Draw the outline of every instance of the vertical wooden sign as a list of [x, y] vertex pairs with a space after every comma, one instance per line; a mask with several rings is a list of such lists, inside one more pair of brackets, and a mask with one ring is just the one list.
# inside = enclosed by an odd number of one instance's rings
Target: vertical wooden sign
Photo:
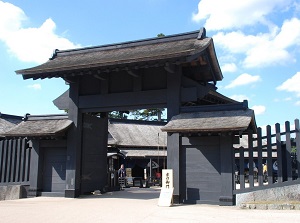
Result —
[[174, 191], [173, 184], [173, 170], [171, 169], [163, 169], [162, 172], [162, 186], [160, 195], [158, 203], [158, 206], [163, 206], [168, 207], [172, 205], [173, 189]]

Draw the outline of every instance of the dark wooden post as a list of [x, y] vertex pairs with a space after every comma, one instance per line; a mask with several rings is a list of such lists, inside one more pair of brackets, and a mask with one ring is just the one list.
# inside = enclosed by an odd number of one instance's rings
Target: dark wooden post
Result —
[[253, 135], [252, 131], [249, 131], [248, 136], [248, 167], [249, 165], [248, 176], [249, 186], [252, 187], [254, 187], [254, 167], [253, 150]]
[[235, 202], [235, 200], [233, 196], [233, 172], [232, 158], [234, 150], [233, 149], [233, 143], [232, 136], [230, 135], [221, 135], [220, 138], [220, 145], [221, 177], [222, 186], [221, 189], [221, 195], [219, 199], [220, 203], [218, 203], [222, 206], [232, 206]]
[[73, 83], [70, 83], [69, 98], [70, 96], [69, 105], [69, 112], [68, 110], [69, 119], [73, 121], [73, 125], [68, 132], [67, 147], [66, 175], [66, 184], [65, 197], [69, 197], [71, 198], [78, 197], [80, 192], [80, 180], [81, 158], [81, 146], [82, 136], [81, 132], [82, 126], [82, 114], [78, 107], [79, 91], [79, 81], [77, 78], [77, 81]]
[[42, 189], [40, 183], [41, 185], [41, 176], [42, 168], [41, 163], [42, 157], [40, 153], [40, 141], [38, 140], [32, 140], [28, 143], [30, 143], [30, 146], [32, 146], [30, 164], [30, 175], [29, 179], [30, 185], [28, 196], [31, 197], [35, 197], [40, 195], [41, 189]]
[[180, 196], [180, 143], [180, 137], [179, 133], [175, 133], [171, 134], [168, 133], [167, 142], [168, 154], [167, 159], [167, 163], [168, 169], [173, 169], [173, 186], [174, 184], [173, 201], [175, 203], [180, 203], [182, 198], [182, 196]]
[[[168, 154], [167, 159], [167, 163], [168, 169], [173, 169], [174, 191], [173, 199], [174, 203], [178, 203], [182, 202], [181, 200], [180, 191], [182, 191], [180, 184], [180, 137], [179, 133], [174, 133], [172, 134], [168, 134], [167, 141]], [[179, 115], [180, 105], [180, 97], [181, 79], [182, 71], [180, 66], [175, 66], [174, 73], [168, 72], [167, 77], [167, 115], [168, 121], [175, 115]]]
[[283, 156], [282, 152], [281, 141], [280, 128], [280, 124], [278, 123], [275, 124], [276, 136], [276, 143], [277, 153], [278, 171], [277, 175], [278, 179], [278, 182], [283, 182], [283, 176], [285, 175], [286, 171], [285, 165], [282, 165], [286, 162], [283, 162], [282, 156]]
[[[291, 151], [292, 151], [291, 142], [290, 124], [287, 120], [285, 123], [286, 139], [286, 152], [285, 150], [286, 156], [286, 160], [287, 166], [286, 164], [287, 170], [287, 179], [288, 181], [292, 181], [292, 168]], [[280, 166], [279, 167], [280, 169]]]
[[261, 128], [258, 128], [257, 131], [257, 145], [258, 161], [258, 180], [259, 186], [262, 186], [263, 184], [263, 168], [262, 151], [262, 132]]
[[300, 130], [299, 119], [295, 119], [295, 131], [296, 137], [295, 135], [296, 145], [296, 153], [297, 165], [298, 173], [297, 178], [300, 179]]
[[271, 126], [269, 125], [266, 126], [267, 142], [267, 165], [268, 179], [268, 183], [269, 185], [273, 183], [273, 165], [272, 148], [271, 141], [272, 143], [271, 134]]

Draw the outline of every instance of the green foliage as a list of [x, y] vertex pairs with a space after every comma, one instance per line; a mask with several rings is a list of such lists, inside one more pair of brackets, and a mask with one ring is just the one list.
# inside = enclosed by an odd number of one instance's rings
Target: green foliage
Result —
[[156, 35], [158, 36], [156, 37], [162, 37], [166, 36], [162, 33], [160, 33]]
[[150, 108], [150, 109], [135, 110], [131, 112], [131, 114], [135, 120], [140, 120], [157, 121], [162, 121], [161, 116], [163, 112], [165, 109]]
[[127, 119], [129, 112], [127, 111], [113, 111], [108, 114], [108, 118], [119, 119]]
[[297, 150], [296, 146], [292, 146], [291, 151], [291, 153], [296, 153], [297, 151]]

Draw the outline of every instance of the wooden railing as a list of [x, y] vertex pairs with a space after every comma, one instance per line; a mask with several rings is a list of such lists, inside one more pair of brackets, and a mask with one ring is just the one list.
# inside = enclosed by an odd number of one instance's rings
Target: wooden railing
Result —
[[234, 167], [235, 171], [234, 176], [234, 194], [248, 192], [256, 190], [260, 190], [265, 188], [276, 187], [295, 184], [300, 184], [300, 140], [299, 121], [297, 118], [294, 123], [294, 129], [291, 130], [290, 122], [285, 122], [285, 129], [282, 133], [280, 124], [275, 124], [275, 133], [272, 134], [270, 125], [266, 126], [266, 135], [262, 137], [262, 129], [258, 128], [257, 134], [252, 134], [251, 131], [248, 135], [247, 145], [242, 145], [238, 148], [235, 148], [234, 163]]
[[31, 149], [28, 145], [28, 140], [24, 138], [22, 139], [10, 139], [0, 140], [0, 185], [12, 185], [16, 184], [23, 185], [29, 184], [29, 177], [30, 163]]

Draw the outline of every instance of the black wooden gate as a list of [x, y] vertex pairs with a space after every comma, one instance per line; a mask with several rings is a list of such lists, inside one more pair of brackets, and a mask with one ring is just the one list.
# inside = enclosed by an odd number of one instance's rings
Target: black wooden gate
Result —
[[221, 195], [221, 180], [220, 147], [219, 140], [218, 136], [212, 136], [210, 137], [195, 137], [189, 138], [189, 141], [193, 140], [193, 145], [183, 145], [183, 155], [185, 155], [185, 166], [186, 188], [186, 196], [185, 203], [202, 203], [219, 204], [219, 200]]
[[64, 192], [66, 185], [65, 187], [66, 171], [66, 148], [46, 148], [44, 152], [44, 157], [43, 178], [43, 191], [46, 192]]

